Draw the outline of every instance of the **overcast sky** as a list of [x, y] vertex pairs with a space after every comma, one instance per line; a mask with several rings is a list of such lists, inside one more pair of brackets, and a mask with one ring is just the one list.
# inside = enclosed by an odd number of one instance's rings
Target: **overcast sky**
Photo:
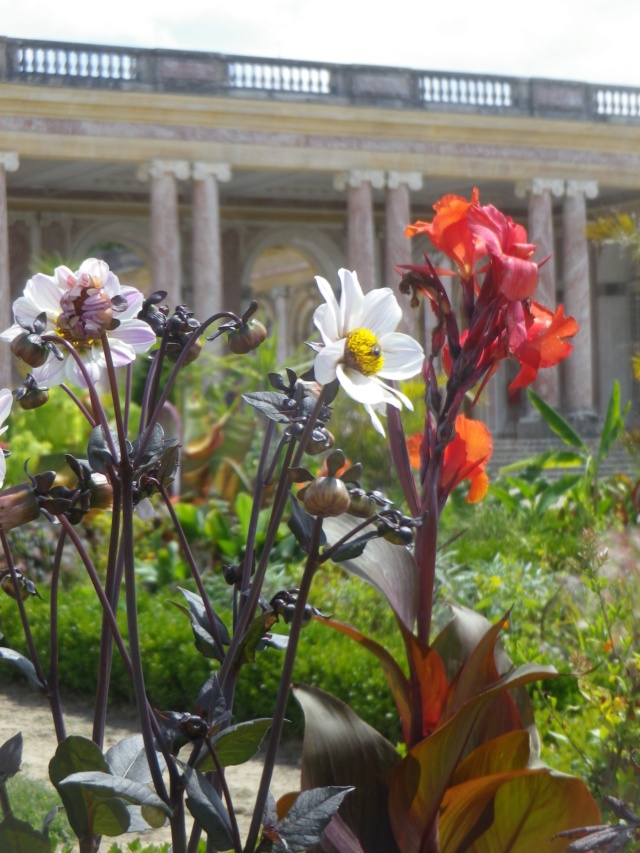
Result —
[[513, 0], [342, 0], [111, 0], [105, 3], [88, 3], [84, 0], [60, 0], [46, 4], [41, 0], [0, 0], [0, 36], [148, 47], [159, 47], [356, 64], [394, 65], [421, 69], [484, 72], [529, 77], [541, 77], [640, 86], [640, 0], [536, 0], [530, 3]]

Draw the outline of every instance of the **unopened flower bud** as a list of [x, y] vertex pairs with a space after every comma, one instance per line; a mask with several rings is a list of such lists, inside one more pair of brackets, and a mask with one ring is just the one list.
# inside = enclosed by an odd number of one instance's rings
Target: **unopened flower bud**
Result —
[[228, 346], [232, 353], [237, 354], [246, 354], [254, 350], [262, 344], [267, 335], [267, 331], [264, 325], [259, 321], [255, 319], [251, 319], [238, 328], [233, 330], [228, 334], [227, 339]]
[[104, 475], [92, 473], [89, 483], [90, 501], [90, 508], [93, 510], [104, 510], [111, 511], [113, 508], [113, 488]]
[[362, 519], [370, 518], [376, 513], [378, 506], [375, 500], [361, 489], [353, 489], [350, 494], [350, 505], [348, 510], [348, 514]]
[[414, 533], [413, 529], [407, 526], [400, 526], [396, 527], [381, 523], [378, 527], [378, 532], [384, 539], [392, 544], [408, 546], [413, 545], [414, 537]]
[[350, 496], [347, 487], [341, 480], [334, 477], [321, 477], [316, 479], [305, 488], [303, 501], [306, 511], [313, 516], [326, 517], [338, 516], [347, 511], [350, 504]]
[[[192, 343], [182, 364], [185, 366], [194, 362], [198, 357], [202, 348], [202, 343], [200, 338]], [[188, 335], [184, 335], [183, 346], [168, 347], [166, 354], [166, 358], [171, 362], [175, 363], [183, 352], [184, 346], [189, 339]]]
[[49, 393], [47, 389], [39, 387], [28, 389], [22, 396], [17, 397], [18, 405], [24, 410], [32, 410], [46, 404], [49, 398]]
[[41, 342], [33, 340], [34, 335], [27, 331], [18, 335], [11, 341], [10, 348], [14, 356], [22, 360], [31, 367], [39, 367], [43, 365], [47, 359], [49, 354], [49, 349]]
[[309, 455], [317, 455], [333, 447], [335, 440], [332, 434], [327, 429], [317, 429], [313, 431], [305, 448], [305, 452]]
[[6, 531], [35, 520], [39, 515], [40, 508], [37, 494], [31, 483], [24, 483], [12, 487], [0, 493], [0, 528]]
[[[33, 581], [28, 579], [20, 572], [16, 570], [16, 579], [18, 583], [20, 597], [25, 600], [31, 596], [36, 596], [42, 599]], [[5, 573], [0, 582], [0, 586], [6, 594], [15, 599], [17, 598], [15, 585], [11, 574]]]

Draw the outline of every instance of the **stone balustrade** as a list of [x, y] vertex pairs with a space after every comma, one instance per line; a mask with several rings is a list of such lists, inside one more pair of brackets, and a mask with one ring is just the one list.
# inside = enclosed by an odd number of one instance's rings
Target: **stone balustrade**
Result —
[[259, 98], [453, 112], [540, 117], [596, 122], [636, 124], [640, 121], [640, 89], [545, 79], [430, 71], [372, 66], [330, 64], [211, 53], [157, 49], [144, 49], [7, 38], [0, 38], [0, 81], [44, 85]]

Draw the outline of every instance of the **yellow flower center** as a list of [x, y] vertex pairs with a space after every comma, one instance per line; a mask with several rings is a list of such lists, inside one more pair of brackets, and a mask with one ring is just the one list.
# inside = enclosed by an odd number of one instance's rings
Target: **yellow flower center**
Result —
[[368, 329], [361, 328], [351, 331], [346, 339], [345, 354], [345, 362], [347, 366], [358, 371], [365, 376], [374, 376], [382, 369], [384, 362], [381, 347], [375, 335]]

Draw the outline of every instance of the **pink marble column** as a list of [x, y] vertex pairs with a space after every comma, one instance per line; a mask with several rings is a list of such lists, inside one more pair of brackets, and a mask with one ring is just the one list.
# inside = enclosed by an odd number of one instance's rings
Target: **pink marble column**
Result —
[[218, 182], [231, 180], [231, 170], [228, 164], [219, 164], [203, 162], [194, 162], [192, 169], [193, 186], [192, 191], [192, 241], [193, 309], [196, 317], [202, 321], [225, 308], [223, 297], [223, 277]]
[[[9, 251], [7, 195], [6, 186], [6, 173], [10, 171], [17, 171], [19, 164], [19, 158], [16, 152], [0, 152], [0, 331], [7, 329], [13, 321], [10, 276]], [[3, 350], [0, 356], [0, 388], [11, 386], [12, 382], [11, 372], [12, 360], [7, 345], [3, 345]]]
[[[560, 179], [536, 178], [529, 182], [516, 185], [516, 195], [523, 197], [529, 192], [528, 219], [528, 241], [538, 246], [533, 258], [538, 264], [547, 259], [545, 264], [540, 268], [538, 286], [534, 299], [550, 309], [556, 309], [556, 266], [554, 252], [553, 213], [553, 196], [560, 197], [564, 195], [564, 181]], [[533, 390], [548, 403], [556, 408], [560, 404], [558, 367], [541, 370], [533, 386]]]
[[398, 293], [398, 286], [401, 276], [395, 269], [399, 266], [412, 263], [412, 245], [410, 239], [404, 236], [405, 229], [411, 221], [411, 207], [410, 190], [417, 191], [422, 188], [422, 175], [417, 172], [402, 172], [392, 171], [387, 174], [387, 182], [385, 210], [385, 285], [392, 289], [398, 298], [403, 310], [402, 331], [415, 336], [418, 334], [418, 312], [410, 307], [409, 298]]
[[385, 177], [383, 171], [354, 170], [336, 177], [334, 184], [339, 190], [347, 189], [347, 212], [348, 216], [347, 233], [347, 264], [349, 269], [357, 272], [359, 281], [365, 293], [377, 287], [376, 264], [376, 251], [373, 212], [373, 188], [380, 189], [384, 187]]
[[594, 411], [593, 355], [592, 314], [588, 245], [585, 230], [587, 219], [586, 198], [596, 198], [598, 190], [596, 181], [567, 180], [563, 212], [563, 291], [566, 314], [574, 316], [581, 329], [573, 339], [574, 351], [565, 363], [566, 391], [566, 407], [569, 414], [588, 414]]
[[142, 168], [138, 173], [138, 178], [151, 181], [151, 269], [153, 289], [167, 291], [167, 302], [171, 309], [182, 302], [182, 273], [178, 205], [178, 180], [188, 180], [190, 176], [190, 164], [186, 161], [162, 160], [153, 160], [149, 165]]

